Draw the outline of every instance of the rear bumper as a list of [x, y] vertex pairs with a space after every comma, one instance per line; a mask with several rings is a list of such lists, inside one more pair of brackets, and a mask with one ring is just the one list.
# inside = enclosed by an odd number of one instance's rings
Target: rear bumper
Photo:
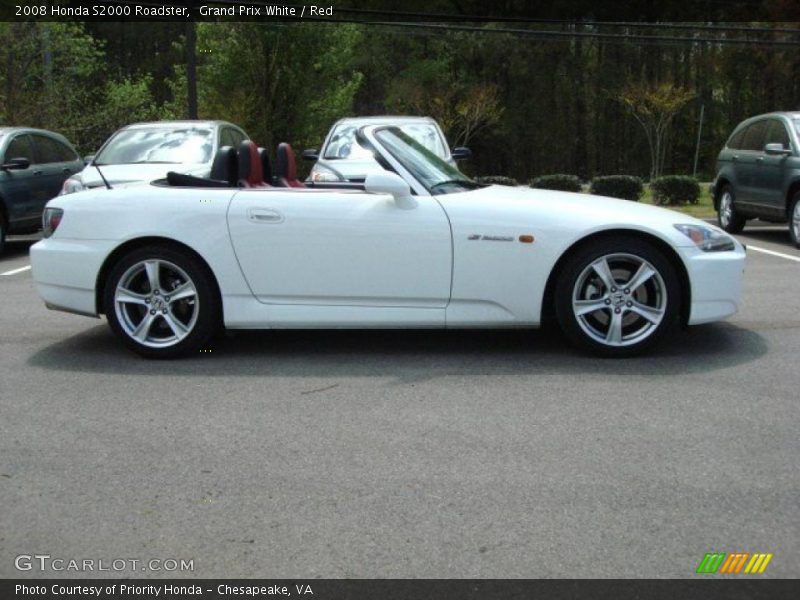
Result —
[[719, 252], [704, 252], [695, 248], [681, 248], [688, 273], [691, 287], [691, 300], [688, 324], [695, 325], [720, 320], [730, 316], [737, 312], [740, 306], [742, 286], [745, 263], [745, 248], [737, 242], [735, 251]]
[[33, 279], [38, 293], [48, 308], [90, 316], [98, 316], [95, 292], [98, 274], [105, 259], [113, 248], [115, 242], [104, 240], [69, 240], [49, 238], [36, 243], [31, 247], [30, 254]]

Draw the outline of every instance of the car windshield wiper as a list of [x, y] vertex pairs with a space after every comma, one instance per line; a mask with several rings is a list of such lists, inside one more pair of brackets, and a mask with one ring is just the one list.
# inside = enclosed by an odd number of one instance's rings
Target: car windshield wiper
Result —
[[457, 184], [458, 185], [463, 185], [467, 187], [475, 188], [480, 187], [480, 184], [470, 180], [464, 179], [451, 179], [438, 182], [430, 187], [431, 190], [435, 189], [440, 186]]

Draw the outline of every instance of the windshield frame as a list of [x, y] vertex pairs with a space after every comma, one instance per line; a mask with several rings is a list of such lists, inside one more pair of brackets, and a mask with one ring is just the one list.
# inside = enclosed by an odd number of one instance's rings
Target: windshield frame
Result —
[[[400, 166], [403, 172], [421, 187], [431, 196], [443, 194], [467, 192], [484, 187], [484, 186], [472, 180], [455, 167], [429, 150], [403, 131], [400, 127], [391, 125], [383, 125], [379, 126], [365, 126], [359, 129], [384, 157], [387, 163], [389, 157]], [[386, 130], [391, 131], [441, 173], [448, 176], [442, 177], [435, 181], [425, 178], [416, 166], [410, 163], [385, 143], [380, 134]]]
[[181, 128], [176, 125], [171, 128], [167, 123], [162, 127], [124, 127], [118, 130], [107, 139], [96, 152], [92, 161], [91, 166], [97, 165], [101, 167], [106, 166], [140, 164], [144, 165], [151, 164], [185, 164], [189, 165], [200, 164], [211, 164], [218, 148], [219, 128], [216, 124], [199, 124], [183, 128], [184, 129], [206, 128], [210, 129], [212, 145], [210, 157], [208, 161], [202, 163], [188, 162], [165, 162], [161, 161], [127, 162], [114, 162], [106, 163], [101, 161], [102, 154], [108, 150], [109, 146], [123, 134], [129, 132], [153, 130], [168, 131]]

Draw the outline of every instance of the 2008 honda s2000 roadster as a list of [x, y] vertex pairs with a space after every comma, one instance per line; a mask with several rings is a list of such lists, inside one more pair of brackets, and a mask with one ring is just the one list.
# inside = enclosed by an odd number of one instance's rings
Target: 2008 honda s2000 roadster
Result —
[[680, 324], [700, 324], [724, 318], [737, 311], [745, 256], [744, 246], [718, 228], [675, 212], [622, 200], [541, 190], [479, 186], [395, 127], [367, 126], [358, 131], [357, 142], [373, 153], [384, 172], [370, 174], [364, 183], [300, 183], [294, 175], [294, 156], [288, 144], [279, 145], [275, 178], [269, 175], [266, 152], [245, 141], [240, 149], [221, 148], [209, 180], [171, 173], [166, 180], [100, 192], [89, 190], [51, 200], [44, 218], [45, 238], [31, 248], [33, 275], [39, 293], [49, 307], [94, 316], [105, 313], [112, 328], [130, 348], [148, 357], [169, 357], [197, 350], [220, 328], [389, 328], [536, 327], [552, 316], [573, 344], [606, 357], [630, 355], [646, 350]]

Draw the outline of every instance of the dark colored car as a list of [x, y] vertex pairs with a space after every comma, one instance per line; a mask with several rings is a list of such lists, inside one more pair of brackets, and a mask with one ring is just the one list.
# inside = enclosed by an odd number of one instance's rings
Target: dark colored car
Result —
[[65, 180], [84, 168], [83, 161], [70, 143], [60, 134], [39, 129], [8, 127], [0, 129], [0, 251], [1, 253], [7, 233], [29, 233], [40, 229], [44, 205], [51, 199], [58, 196]]
[[712, 190], [720, 226], [728, 232], [737, 233], [743, 229], [747, 220], [755, 218], [770, 222], [783, 223], [788, 221], [791, 241], [800, 248], [800, 112], [777, 112], [749, 118], [738, 125], [720, 153], [717, 162], [717, 173]]

